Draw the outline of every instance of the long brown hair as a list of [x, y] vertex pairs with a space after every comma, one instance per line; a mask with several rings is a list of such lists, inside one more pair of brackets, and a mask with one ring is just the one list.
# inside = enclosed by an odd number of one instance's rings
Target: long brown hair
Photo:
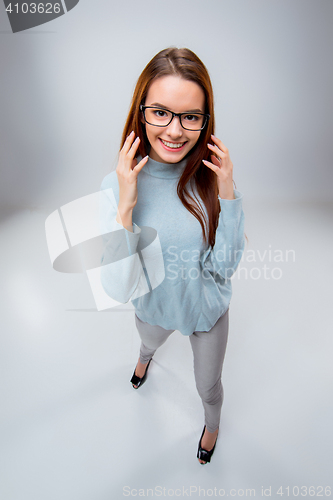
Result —
[[[215, 124], [213, 91], [211, 81], [207, 69], [195, 53], [186, 48], [169, 47], [157, 53], [146, 66], [139, 77], [135, 88], [129, 112], [122, 136], [120, 149], [122, 148], [127, 137], [132, 130], [140, 137], [140, 142], [136, 157], [140, 154], [142, 158], [148, 154], [150, 146], [145, 130], [145, 126], [140, 119], [139, 104], [144, 104], [150, 85], [154, 80], [163, 76], [173, 75], [197, 83], [205, 93], [205, 108], [204, 112], [210, 115], [207, 125], [202, 131], [196, 144], [186, 156], [188, 160], [177, 186], [177, 193], [184, 207], [195, 216], [201, 224], [204, 241], [213, 247], [215, 242], [215, 235], [218, 224], [220, 209], [218, 198], [218, 186], [215, 172], [202, 163], [202, 159], [210, 160], [211, 151], [206, 147], [214, 131]], [[208, 216], [208, 222], [202, 207], [195, 200], [188, 190], [187, 184], [193, 188], [193, 182], [206, 208]]]

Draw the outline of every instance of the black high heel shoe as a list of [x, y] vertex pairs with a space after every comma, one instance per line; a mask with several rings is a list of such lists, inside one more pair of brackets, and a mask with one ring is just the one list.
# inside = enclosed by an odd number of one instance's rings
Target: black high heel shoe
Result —
[[[201, 447], [201, 442], [205, 431], [206, 425], [205, 425], [200, 439], [198, 447], [197, 458], [205, 462], [205, 463], [210, 462], [210, 460], [213, 454], [216, 445], [218, 434], [216, 437], [215, 443], [212, 449], [209, 451], [206, 450]], [[201, 465], [205, 465], [203, 464], [201, 463]]]
[[[148, 363], [146, 367], [145, 373], [142, 378], [139, 378], [139, 377], [135, 375], [135, 369], [133, 375], [130, 381], [132, 384], [134, 389], [138, 389], [141, 385], [142, 386], [146, 379], [147, 375], [148, 368], [152, 358], [151, 358]], [[138, 387], [134, 387], [134, 385], [136, 386]]]

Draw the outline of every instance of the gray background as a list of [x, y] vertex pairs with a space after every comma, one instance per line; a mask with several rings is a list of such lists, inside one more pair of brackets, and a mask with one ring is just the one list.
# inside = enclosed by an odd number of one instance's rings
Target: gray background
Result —
[[332, 19], [333, 3], [329, 0], [301, 1], [239, 1], [170, 1], [166, 4], [160, 0], [116, 2], [105, 0], [93, 2], [81, 0], [73, 10], [55, 21], [26, 32], [16, 34], [6, 33], [10, 24], [1, 7], [1, 37], [0, 44], [1, 70], [1, 204], [23, 207], [55, 207], [98, 189], [102, 177], [116, 166], [116, 158], [122, 131], [135, 83], [145, 64], [160, 50], [171, 45], [188, 47], [199, 55], [209, 70], [215, 91], [217, 127], [216, 134], [228, 146], [234, 165], [234, 179], [238, 188], [246, 186], [247, 199], [274, 199], [332, 200], [332, 84]]
[[[279, 486], [287, 498], [296, 498], [297, 488], [313, 486], [315, 495], [325, 495], [325, 487], [332, 486], [332, 420], [332, 334], [331, 301], [333, 225], [332, 183], [332, 2], [320, 0], [140, 1], [81, 0], [72, 11], [50, 23], [13, 35], [2, 4], [0, 27], [0, 166], [1, 170], [0, 271], [2, 294], [0, 305], [1, 497], [7, 500], [104, 500], [123, 498], [123, 487], [139, 488], [224, 488], [231, 497], [230, 489], [255, 488], [258, 499], [262, 488], [272, 488], [271, 498], [280, 500]], [[129, 382], [138, 358], [139, 344], [131, 303], [98, 313], [85, 275], [59, 274], [52, 269], [45, 239], [45, 218], [60, 206], [98, 190], [104, 176], [116, 167], [120, 139], [136, 80], [146, 63], [159, 51], [171, 45], [193, 49], [207, 66], [215, 90], [217, 134], [230, 150], [237, 189], [244, 194], [245, 230], [249, 238], [240, 267], [249, 273], [233, 279], [229, 337], [222, 378], [225, 393], [218, 441], [211, 464], [201, 467], [195, 456], [203, 425], [203, 409], [195, 387], [190, 342], [177, 331], [155, 354], [145, 386], [134, 392]], [[270, 260], [268, 250], [283, 252], [283, 262]], [[281, 279], [273, 279], [272, 268], [280, 268]], [[293, 250], [297, 259], [286, 260], [286, 251]], [[302, 498], [314, 498], [302, 489]], [[246, 497], [240, 490], [234, 498]]]

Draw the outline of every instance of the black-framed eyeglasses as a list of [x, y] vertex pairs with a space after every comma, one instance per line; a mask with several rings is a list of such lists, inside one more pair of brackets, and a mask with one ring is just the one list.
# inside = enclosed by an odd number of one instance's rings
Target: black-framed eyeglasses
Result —
[[199, 113], [190, 113], [186, 112], [180, 113], [176, 113], [169, 110], [153, 106], [148, 106], [140, 105], [140, 109], [143, 113], [144, 118], [146, 122], [151, 125], [161, 127], [165, 127], [169, 125], [175, 116], [179, 117], [180, 123], [182, 127], [186, 130], [195, 131], [199, 131], [203, 129], [206, 125], [210, 116], [209, 114]]

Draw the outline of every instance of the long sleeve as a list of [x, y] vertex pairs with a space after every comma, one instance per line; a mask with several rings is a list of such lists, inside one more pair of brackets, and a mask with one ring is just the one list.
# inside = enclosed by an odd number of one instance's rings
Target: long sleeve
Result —
[[214, 247], [207, 250], [201, 257], [201, 263], [202, 267], [213, 274], [218, 273], [223, 279], [229, 279], [234, 274], [242, 256], [245, 247], [244, 226], [244, 214], [242, 206], [242, 202], [243, 194], [234, 189], [235, 200], [222, 199], [218, 197], [221, 209], [219, 216], [219, 222], [217, 227]]
[[117, 205], [114, 190], [106, 185], [105, 178], [101, 186], [100, 197], [100, 229], [103, 236], [103, 253], [101, 257], [101, 283], [106, 293], [115, 300], [121, 303], [126, 303], [131, 299], [149, 292], [149, 290], [137, 249], [141, 231], [140, 227], [133, 223], [133, 233], [129, 231], [116, 221], [117, 211]]
[[[131, 300], [139, 319], [152, 325], [157, 325], [168, 330], [178, 330], [184, 335], [190, 335], [195, 331], [209, 332], [216, 322], [228, 309], [232, 295], [232, 284], [230, 278], [235, 271], [245, 249], [244, 228], [244, 216], [242, 208], [242, 194], [234, 190], [235, 199], [231, 200], [219, 199], [220, 208], [214, 246], [208, 248], [203, 240], [201, 223], [182, 204], [177, 193], [177, 183], [186, 164], [186, 159], [178, 164], [168, 164], [149, 159], [138, 176], [138, 199], [133, 211], [133, 232], [127, 230], [116, 221], [117, 209], [119, 202], [119, 186], [116, 172], [112, 172], [104, 178], [101, 188], [101, 220], [105, 243], [101, 245], [102, 265], [99, 269], [99, 285], [106, 299], [113, 298], [119, 303]], [[194, 194], [200, 202], [200, 197], [194, 188]], [[206, 206], [202, 205], [203, 212]]]

